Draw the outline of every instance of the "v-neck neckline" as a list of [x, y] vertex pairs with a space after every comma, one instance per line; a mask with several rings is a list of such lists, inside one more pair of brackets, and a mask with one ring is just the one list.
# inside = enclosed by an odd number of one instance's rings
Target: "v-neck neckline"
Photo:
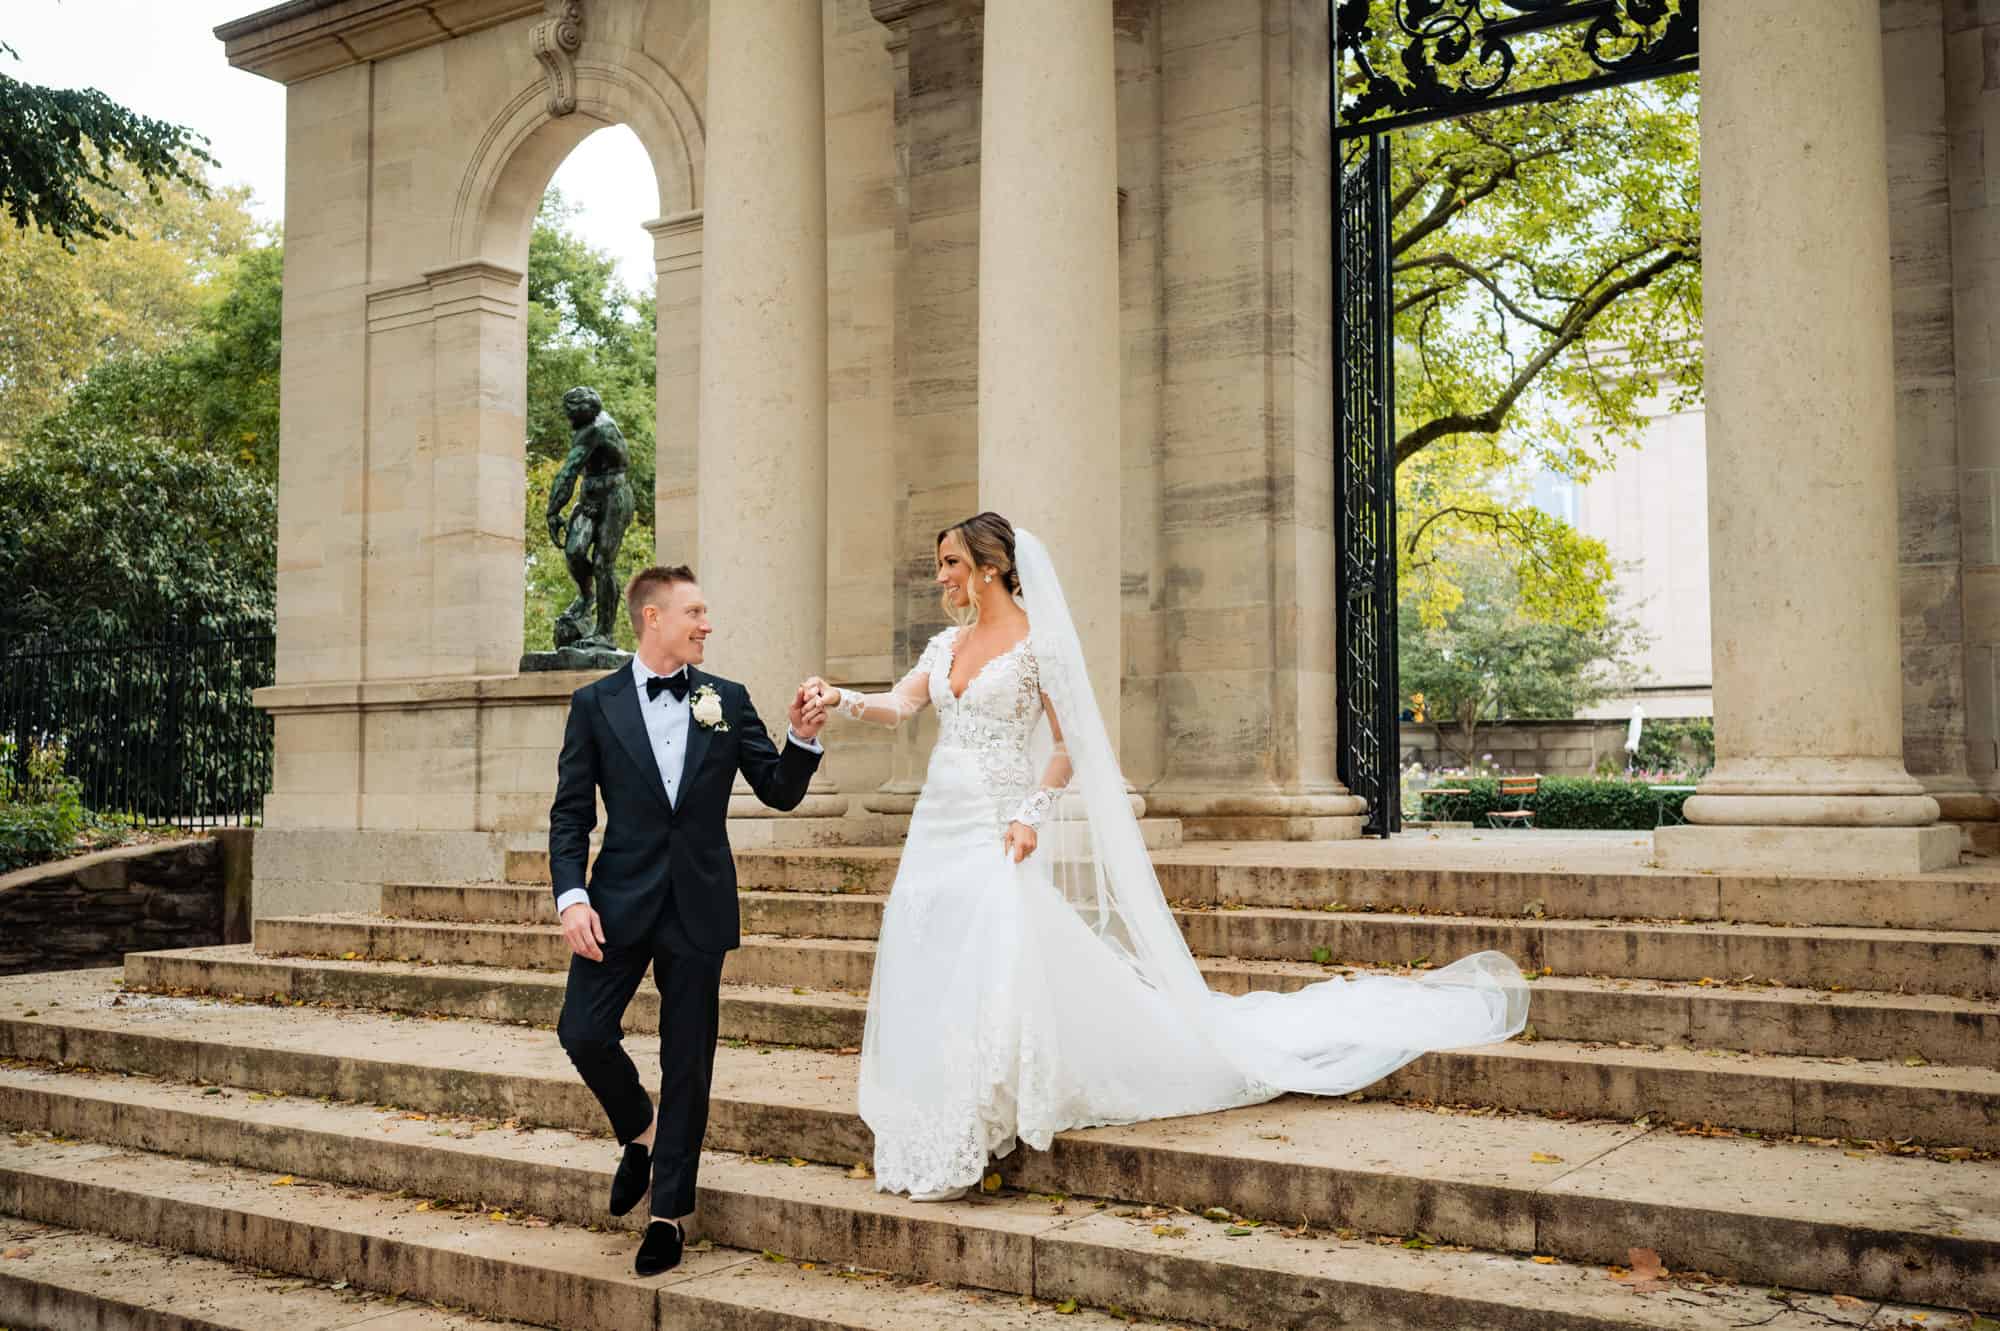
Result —
[[1029, 634], [1025, 632], [1010, 645], [981, 664], [968, 678], [962, 692], [952, 688], [951, 677], [958, 655], [960, 641], [970, 629], [962, 629], [950, 639], [946, 673], [946, 690], [954, 702], [962, 702], [970, 691], [993, 665], [1016, 652], [1028, 642]]

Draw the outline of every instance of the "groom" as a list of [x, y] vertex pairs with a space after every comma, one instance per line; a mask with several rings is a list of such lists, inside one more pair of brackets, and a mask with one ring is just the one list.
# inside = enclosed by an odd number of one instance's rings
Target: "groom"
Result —
[[[693, 1211], [718, 1027], [719, 987], [725, 953], [740, 944], [736, 878], [725, 823], [734, 775], [740, 770], [761, 802], [784, 811], [800, 804], [821, 756], [816, 737], [826, 718], [817, 694], [801, 689], [789, 707], [790, 740], [781, 751], [773, 744], [742, 685], [699, 671], [711, 627], [700, 587], [687, 566], [645, 568], [630, 581], [625, 600], [639, 646], [630, 664], [576, 691], [571, 701], [550, 817], [550, 865], [558, 913], [573, 956], [558, 1031], [561, 1045], [605, 1110], [623, 1150], [610, 1193], [611, 1214], [626, 1214], [651, 1190], [651, 1218], [634, 1264], [639, 1275], [654, 1275], [678, 1264]], [[650, 963], [660, 995], [661, 1089], [657, 1115], [620, 1040], [622, 1015]], [[586, 869], [599, 794], [607, 815], [602, 845], [586, 886]]]

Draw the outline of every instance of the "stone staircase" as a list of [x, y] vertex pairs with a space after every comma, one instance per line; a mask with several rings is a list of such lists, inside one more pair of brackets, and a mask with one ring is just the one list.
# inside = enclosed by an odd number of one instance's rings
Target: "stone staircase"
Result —
[[[702, 1250], [664, 1282], [631, 1276], [632, 1231], [602, 1226], [613, 1153], [597, 1109], [553, 1039], [565, 963], [541, 855], [511, 855], [503, 884], [385, 884], [382, 915], [262, 919], [254, 946], [131, 955], [125, 969], [0, 981], [0, 1124], [0, 1224], [31, 1257], [0, 1263], [0, 1326], [99, 1324], [32, 1311], [212, 1285], [252, 1267], [292, 1276], [305, 1324], [337, 1327], [392, 1313], [413, 1328], [521, 1323], [560, 1327], [1012, 1327], [1063, 1314], [1082, 1327], [1140, 1318], [1189, 1326], [1474, 1328], [1970, 1327], [2000, 1299], [2000, 893], [1974, 877], [1838, 882], [1545, 872], [1326, 870], [1284, 847], [1206, 846], [1158, 852], [1163, 882], [1215, 988], [1288, 988], [1333, 974], [1417, 968], [1496, 946], [1536, 973], [1531, 1039], [1428, 1057], [1346, 1101], [1291, 1098], [1226, 1114], [1079, 1132], [998, 1163], [999, 1190], [959, 1204], [923, 1206], [873, 1192], [853, 1083], [874, 940], [895, 852], [814, 848], [739, 853], [746, 945], [728, 962], [701, 1208]], [[185, 1275], [93, 1289], [85, 1256], [92, 1244], [136, 1245], [131, 1260]], [[630, 1012], [628, 1047], [645, 1070], [658, 1008], [648, 985]], [[159, 1322], [105, 1315], [104, 1325], [236, 1326], [227, 1309]], [[1634, 1248], [1656, 1251], [1669, 1275], [1632, 1270]]]

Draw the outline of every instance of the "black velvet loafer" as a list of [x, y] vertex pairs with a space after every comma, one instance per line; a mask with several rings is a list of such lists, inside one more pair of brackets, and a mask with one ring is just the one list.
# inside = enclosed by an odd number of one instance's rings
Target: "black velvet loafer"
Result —
[[609, 1205], [610, 1215], [624, 1216], [648, 1195], [650, 1180], [650, 1151], [646, 1146], [636, 1143], [626, 1144], [612, 1184]]
[[654, 1276], [678, 1266], [683, 1255], [684, 1239], [679, 1225], [671, 1221], [654, 1220], [648, 1226], [635, 1259], [635, 1272], [641, 1276]]

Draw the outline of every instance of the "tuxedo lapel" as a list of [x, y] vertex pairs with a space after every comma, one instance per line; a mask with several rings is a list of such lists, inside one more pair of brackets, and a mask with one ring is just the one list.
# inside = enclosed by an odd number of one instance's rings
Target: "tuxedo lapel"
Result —
[[638, 766], [648, 787], [665, 807], [672, 808], [654, 756], [642, 713], [643, 695], [634, 682], [629, 667], [621, 671], [607, 693], [600, 694], [600, 705], [612, 730], [628, 754]]
[[689, 666], [688, 673], [690, 690], [689, 699], [690, 706], [683, 773], [679, 785], [681, 803], [685, 805], [689, 797], [692, 783], [698, 774], [705, 759], [714, 732], [696, 720], [692, 714], [692, 706], [695, 693], [709, 681], [700, 673]]

